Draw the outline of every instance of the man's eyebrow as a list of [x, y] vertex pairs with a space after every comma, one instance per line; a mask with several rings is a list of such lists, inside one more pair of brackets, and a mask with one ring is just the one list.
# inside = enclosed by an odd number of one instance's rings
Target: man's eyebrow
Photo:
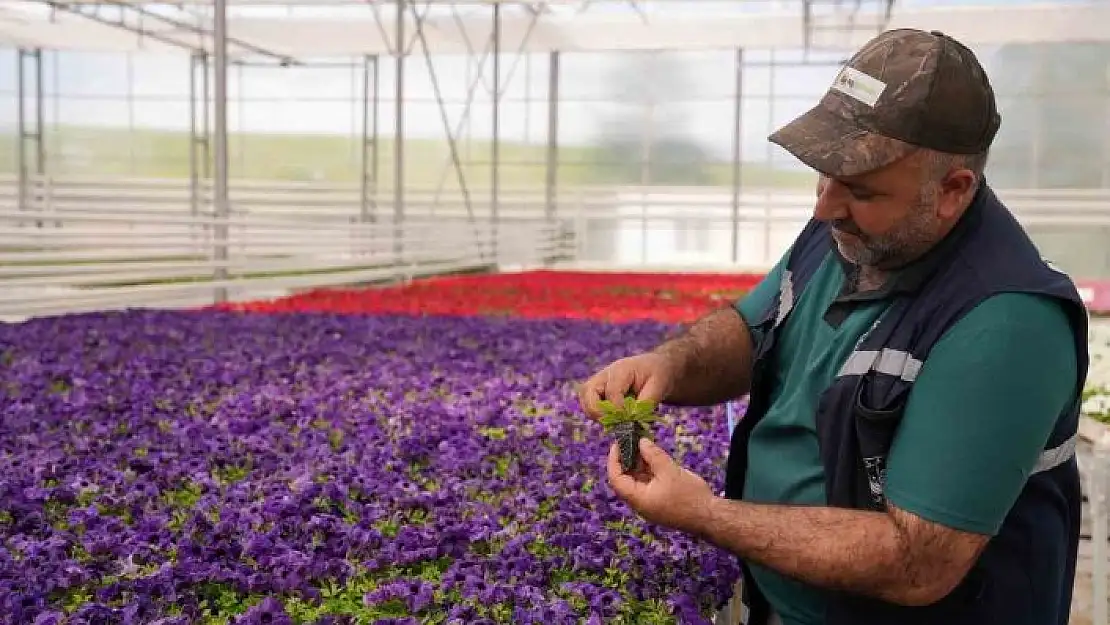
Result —
[[839, 183], [853, 191], [865, 191], [874, 194], [878, 194], [879, 190], [864, 183], [855, 181], [844, 180], [838, 178], [837, 180]]

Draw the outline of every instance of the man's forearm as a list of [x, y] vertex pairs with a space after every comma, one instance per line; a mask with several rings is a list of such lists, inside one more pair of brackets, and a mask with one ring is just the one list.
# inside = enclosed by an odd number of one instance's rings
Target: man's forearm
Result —
[[752, 363], [752, 343], [748, 329], [740, 314], [730, 307], [716, 311], [698, 320], [683, 334], [660, 345], [653, 351], [666, 356], [676, 367], [676, 377], [671, 394], [663, 400], [669, 404], [683, 406], [700, 406], [716, 404], [744, 395], [749, 391]]
[[905, 512], [886, 513], [826, 507], [765, 505], [715, 498], [692, 523], [691, 532], [751, 562], [817, 587], [860, 594], [903, 605], [922, 605], [935, 602], [948, 593], [963, 577], [985, 540], [978, 537], [955, 536]]

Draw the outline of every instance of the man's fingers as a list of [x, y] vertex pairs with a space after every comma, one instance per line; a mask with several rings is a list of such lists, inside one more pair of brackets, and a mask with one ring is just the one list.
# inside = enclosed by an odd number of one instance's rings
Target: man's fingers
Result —
[[602, 415], [600, 405], [600, 401], [603, 395], [604, 389], [602, 385], [604, 378], [599, 378], [599, 376], [595, 376], [585, 382], [579, 384], [577, 389], [579, 402], [587, 416], [595, 420], [599, 419]]
[[624, 472], [620, 462], [619, 446], [615, 442], [611, 445], [607, 463], [608, 481], [617, 495], [624, 500], [634, 503], [639, 493], [645, 486], [633, 476]]
[[609, 371], [604, 393], [606, 398], [618, 406], [623, 405], [625, 396], [634, 381], [632, 372], [626, 367], [615, 367], [609, 370]]
[[661, 448], [649, 439], [645, 438], [641, 438], [639, 442], [640, 455], [642, 456], [644, 463], [652, 474], [657, 475], [662, 471], [667, 470], [669, 466], [674, 464], [672, 458]]
[[587, 416], [594, 417], [598, 409], [596, 395], [586, 383], [579, 387], [577, 395], [580, 404]]
[[665, 390], [663, 386], [662, 376], [654, 375], [647, 378], [644, 383], [638, 394], [638, 399], [658, 403], [662, 401]]
[[612, 477], [614, 473], [614, 469], [616, 469], [616, 474], [618, 475], [622, 474], [619, 458], [619, 446], [617, 442], [611, 443], [607, 457], [607, 467], [610, 477]]
[[607, 469], [608, 479], [611, 486], [618, 495], [623, 498], [627, 497], [629, 485], [631, 478], [624, 474], [619, 459], [619, 447], [615, 442], [611, 445], [607, 460]]
[[669, 376], [665, 368], [652, 358], [635, 357], [616, 361], [597, 373], [588, 380], [578, 385], [576, 389], [579, 401], [587, 416], [596, 421], [604, 415], [600, 405], [603, 399], [619, 406], [623, 405], [627, 396], [633, 395], [642, 400], [661, 403], [669, 391]]

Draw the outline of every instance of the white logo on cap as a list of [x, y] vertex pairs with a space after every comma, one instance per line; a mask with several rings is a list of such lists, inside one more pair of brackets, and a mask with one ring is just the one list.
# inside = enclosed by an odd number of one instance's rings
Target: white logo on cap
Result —
[[869, 75], [850, 67], [845, 67], [834, 79], [831, 89], [849, 96], [873, 108], [887, 86], [885, 83]]

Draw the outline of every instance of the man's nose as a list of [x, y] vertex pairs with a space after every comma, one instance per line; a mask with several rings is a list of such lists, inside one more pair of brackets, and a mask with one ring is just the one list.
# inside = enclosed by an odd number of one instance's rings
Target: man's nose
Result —
[[848, 214], [846, 189], [834, 180], [822, 175], [818, 181], [814, 214], [816, 219], [823, 221], [832, 221], [845, 218]]

